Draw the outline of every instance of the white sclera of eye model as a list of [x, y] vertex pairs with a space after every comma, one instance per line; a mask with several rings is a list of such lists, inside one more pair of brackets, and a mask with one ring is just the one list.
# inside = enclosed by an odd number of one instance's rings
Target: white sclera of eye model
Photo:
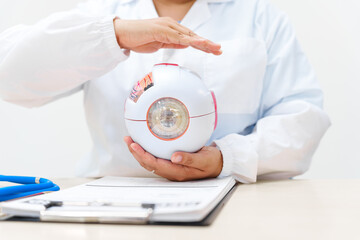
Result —
[[135, 84], [133, 89], [125, 104], [125, 121], [128, 132], [134, 141], [142, 146], [146, 151], [159, 158], [170, 159], [172, 154], [177, 151], [190, 152], [197, 152], [207, 143], [216, 127], [217, 119], [217, 109], [215, 96], [213, 92], [209, 91], [199, 76], [193, 72], [187, 69], [174, 64], [162, 63], [154, 66], [152, 72]]

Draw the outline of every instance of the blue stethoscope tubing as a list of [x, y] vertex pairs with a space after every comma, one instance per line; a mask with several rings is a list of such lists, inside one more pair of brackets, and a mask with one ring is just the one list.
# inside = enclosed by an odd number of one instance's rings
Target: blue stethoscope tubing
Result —
[[59, 186], [55, 184], [51, 181], [47, 179], [43, 178], [32, 177], [24, 176], [14, 176], [0, 175], [0, 181], [12, 182], [13, 183], [23, 184], [24, 185], [11, 186], [0, 188], [0, 202], [32, 195], [40, 193], [52, 191], [56, 191], [60, 190]]

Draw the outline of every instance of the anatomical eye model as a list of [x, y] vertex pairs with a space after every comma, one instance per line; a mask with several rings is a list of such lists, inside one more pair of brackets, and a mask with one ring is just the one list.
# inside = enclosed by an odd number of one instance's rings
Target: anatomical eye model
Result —
[[174, 64], [168, 64], [164, 63], [155, 65], [152, 72], [148, 74], [142, 79], [135, 84], [125, 104], [125, 122], [129, 133], [133, 140], [139, 144], [147, 151], [157, 157], [165, 159], [170, 159], [172, 154], [177, 151], [194, 152], [198, 151], [207, 143], [216, 127], [217, 118], [216, 101], [214, 93], [208, 90], [200, 77], [192, 71]]

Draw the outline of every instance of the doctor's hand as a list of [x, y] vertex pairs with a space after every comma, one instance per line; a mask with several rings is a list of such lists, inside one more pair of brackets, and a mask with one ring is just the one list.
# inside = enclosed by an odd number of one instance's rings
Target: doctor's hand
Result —
[[141, 20], [125, 20], [117, 18], [114, 19], [114, 26], [117, 40], [120, 47], [126, 49], [141, 53], [151, 53], [163, 48], [183, 49], [184, 48], [191, 47], [210, 53], [217, 55], [221, 55], [221, 46], [197, 35], [189, 29], [183, 26], [171, 18], [167, 17], [161, 17], [161, 18]]
[[171, 161], [154, 157], [154, 156], [147, 152], [138, 144], [134, 142], [131, 137], [125, 137], [124, 140], [128, 146], [129, 150], [140, 164], [142, 166], [149, 171], [153, 172], [158, 175], [173, 181], [185, 181], [208, 178], [215, 178], [221, 173], [223, 165], [222, 155], [219, 149], [215, 147], [204, 147], [196, 153], [177, 152], [172, 155]]

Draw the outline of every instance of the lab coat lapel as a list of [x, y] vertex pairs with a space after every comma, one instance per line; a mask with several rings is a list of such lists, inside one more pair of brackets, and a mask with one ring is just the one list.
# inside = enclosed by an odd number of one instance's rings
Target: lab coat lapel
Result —
[[136, 9], [138, 14], [138, 18], [141, 19], [148, 19], [160, 17], [158, 15], [155, 7], [152, 0], [139, 0], [137, 3]]
[[[186, 15], [181, 23], [183, 25], [191, 29], [192, 30], [194, 30], [211, 18], [211, 13], [208, 6], [208, 1], [206, 0], [197, 0], [193, 5], [192, 7]], [[137, 6], [138, 18], [141, 19], [146, 19], [155, 18], [159, 17], [156, 10], [152, 0], [141, 0], [137, 2]]]
[[208, 5], [208, 1], [204, 0], [197, 0], [193, 5], [192, 7], [186, 15], [181, 23], [183, 25], [194, 31], [200, 26], [204, 23], [211, 18], [211, 13]]
[[217, 3], [231, 2], [235, 0], [197, 0], [184, 18], [181, 24], [185, 26], [194, 31], [199, 27], [210, 19], [212, 14], [211, 13], [209, 6], [209, 4], [216, 3]]

